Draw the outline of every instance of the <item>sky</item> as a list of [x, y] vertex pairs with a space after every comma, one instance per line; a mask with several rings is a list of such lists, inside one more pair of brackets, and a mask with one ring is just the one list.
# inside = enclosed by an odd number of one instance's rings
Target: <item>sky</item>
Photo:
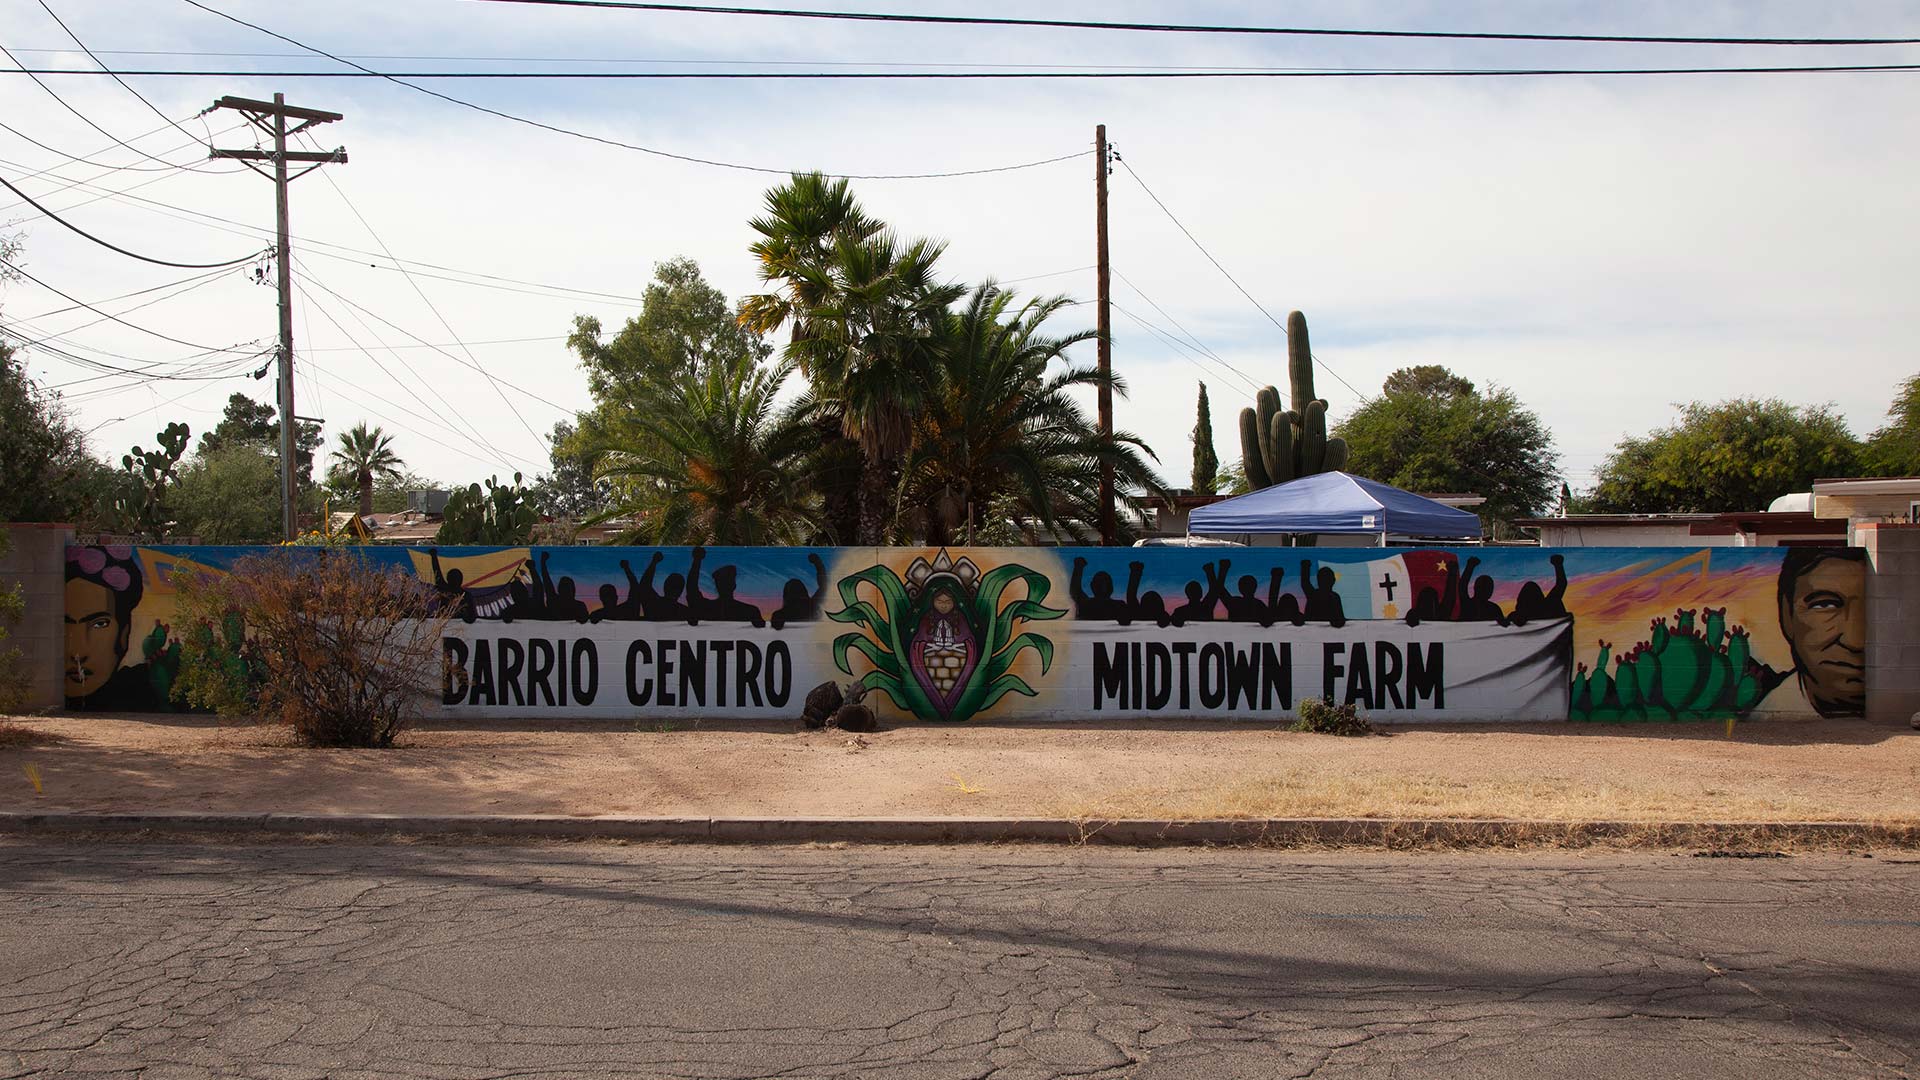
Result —
[[[1094, 295], [1093, 127], [1103, 122], [1122, 161], [1109, 180], [1115, 367], [1128, 387], [1116, 424], [1145, 438], [1170, 483], [1187, 482], [1197, 382], [1207, 382], [1222, 462], [1239, 458], [1234, 416], [1261, 384], [1287, 385], [1283, 323], [1289, 309], [1307, 313], [1331, 419], [1338, 423], [1399, 367], [1433, 363], [1513, 392], [1553, 430], [1564, 476], [1580, 490], [1619, 439], [1672, 423], [1681, 404], [1751, 395], [1834, 406], [1861, 435], [1882, 423], [1897, 382], [1920, 371], [1919, 72], [1479, 79], [1039, 80], [896, 82], [432, 80], [431, 88], [561, 128], [762, 171], [693, 163], [561, 135], [458, 106], [385, 80], [234, 76], [129, 78], [158, 114], [108, 77], [0, 75], [0, 175], [93, 235], [140, 254], [184, 264], [243, 258], [272, 242], [273, 185], [204, 148], [256, 145], [235, 112], [193, 116], [224, 94], [343, 112], [302, 149], [345, 147], [350, 156], [291, 185], [298, 415], [324, 419], [329, 440], [361, 420], [386, 428], [411, 470], [448, 484], [546, 468], [545, 433], [591, 401], [565, 339], [577, 314], [621, 325], [660, 261], [688, 255], [730, 299], [758, 290], [748, 222], [784, 170], [890, 174], [980, 170], [1076, 154], [1053, 164], [956, 178], [854, 181], [866, 207], [904, 233], [945, 239], [948, 277], [1088, 300]], [[438, 0], [203, 0], [208, 6], [378, 70], [824, 70], [916, 66], [1406, 68], [1920, 63], [1920, 47], [1768, 48], [1232, 36], [850, 23]], [[114, 459], [174, 419], [205, 431], [234, 391], [272, 401], [273, 380], [252, 378], [276, 332], [274, 289], [248, 265], [218, 273], [150, 265], [89, 243], [0, 189], [0, 235], [19, 234], [26, 273], [142, 328], [109, 321], [26, 279], [0, 285], [0, 322], [14, 338], [191, 380], [114, 376], [29, 346], [30, 372], [60, 391], [96, 453]], [[1245, 3], [782, 0], [781, 7], [1383, 29], [1704, 36], [1920, 37], [1920, 3]], [[114, 67], [241, 71], [344, 71], [340, 65], [177, 0], [45, 0], [83, 43]], [[0, 42], [28, 67], [93, 67], [39, 0], [0, 0]], [[1056, 315], [1062, 333], [1092, 325], [1091, 304]]]

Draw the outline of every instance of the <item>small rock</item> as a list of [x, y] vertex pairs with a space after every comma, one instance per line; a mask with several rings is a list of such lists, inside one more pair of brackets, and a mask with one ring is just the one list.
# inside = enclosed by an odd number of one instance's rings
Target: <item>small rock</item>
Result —
[[807, 693], [803, 707], [802, 722], [805, 727], [815, 729], [825, 726], [842, 706], [844, 699], [840, 687], [831, 681], [820, 684]]

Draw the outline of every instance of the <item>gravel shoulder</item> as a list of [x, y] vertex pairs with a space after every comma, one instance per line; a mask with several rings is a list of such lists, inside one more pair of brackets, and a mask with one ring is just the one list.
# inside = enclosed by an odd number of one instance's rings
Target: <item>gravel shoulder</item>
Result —
[[420, 726], [391, 750], [314, 750], [295, 746], [279, 727], [170, 716], [13, 718], [39, 739], [0, 748], [0, 810], [193, 811], [350, 813], [920, 817], [987, 816], [1230, 818], [1309, 816], [1523, 818], [1555, 820], [1920, 822], [1920, 733], [1856, 721], [1742, 724], [1730, 739], [1718, 725], [1625, 726], [1533, 725], [1397, 727], [1384, 737], [1336, 738], [1244, 725], [905, 727], [864, 735], [763, 725], [633, 730], [603, 725], [527, 726], [501, 723]]

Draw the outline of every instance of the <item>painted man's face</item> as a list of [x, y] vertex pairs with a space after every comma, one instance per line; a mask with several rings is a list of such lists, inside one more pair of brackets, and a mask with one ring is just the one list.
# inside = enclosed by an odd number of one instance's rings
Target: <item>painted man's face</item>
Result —
[[66, 629], [66, 651], [65, 692], [67, 697], [80, 698], [98, 692], [118, 669], [127, 649], [130, 625], [118, 618], [114, 593], [104, 585], [78, 578], [68, 580], [65, 585]]
[[1864, 649], [1866, 636], [1865, 567], [1860, 563], [1830, 558], [1815, 565], [1794, 582], [1792, 594], [1781, 601], [1780, 621], [1799, 670], [1800, 685], [1821, 716], [1857, 716], [1865, 712]]

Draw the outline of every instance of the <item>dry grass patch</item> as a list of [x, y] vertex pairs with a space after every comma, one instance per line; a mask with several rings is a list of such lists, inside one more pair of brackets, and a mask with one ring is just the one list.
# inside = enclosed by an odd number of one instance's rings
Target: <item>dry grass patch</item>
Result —
[[61, 742], [61, 737], [55, 734], [10, 721], [0, 721], [0, 749], [15, 749]]
[[[1521, 819], [1551, 821], [1822, 821], [1833, 816], [1833, 806], [1819, 800], [1791, 795], [1758, 796], [1735, 791], [1611, 784], [1601, 785], [1551, 778], [1518, 781], [1487, 778], [1469, 780], [1420, 774], [1292, 770], [1225, 779], [1209, 785], [1132, 789], [1061, 799], [1053, 809], [1060, 816], [1082, 820], [1122, 818], [1176, 820], [1341, 817], [1377, 819], [1408, 818]], [[1866, 817], [1865, 821], [1890, 823], [1915, 820], [1898, 814]]]

